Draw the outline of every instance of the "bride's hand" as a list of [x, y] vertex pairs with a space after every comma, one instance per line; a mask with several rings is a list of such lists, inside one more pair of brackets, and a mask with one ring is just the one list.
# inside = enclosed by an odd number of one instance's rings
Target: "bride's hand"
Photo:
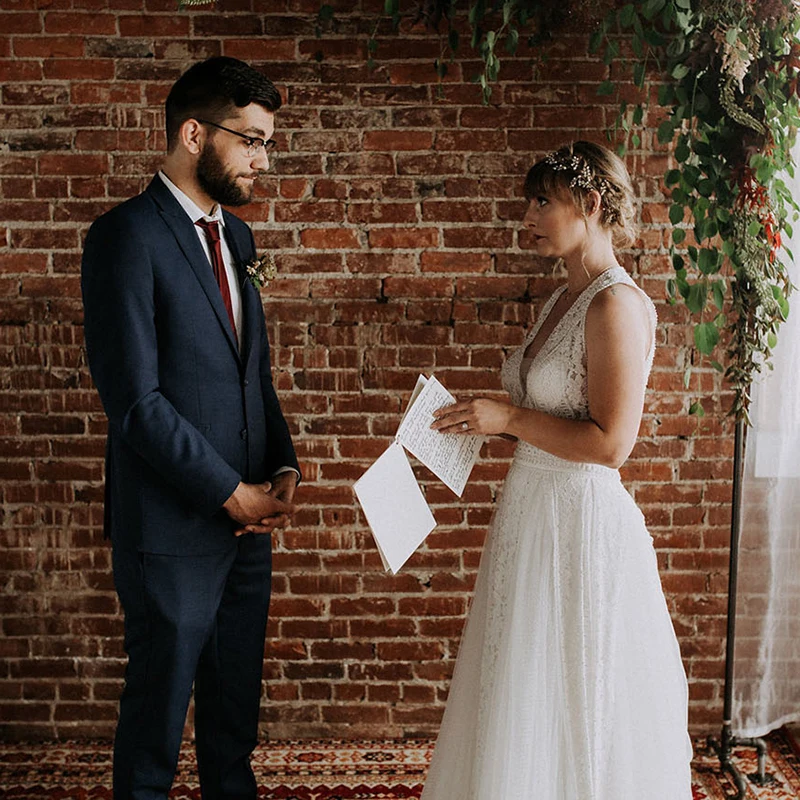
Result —
[[505, 433], [514, 407], [510, 404], [485, 398], [475, 398], [443, 407], [434, 412], [434, 421], [430, 428], [446, 433], [482, 435], [499, 435]]

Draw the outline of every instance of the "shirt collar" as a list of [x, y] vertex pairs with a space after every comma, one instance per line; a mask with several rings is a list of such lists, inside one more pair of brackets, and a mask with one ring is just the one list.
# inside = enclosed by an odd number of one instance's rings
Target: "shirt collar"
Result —
[[217, 221], [222, 228], [224, 225], [224, 220], [221, 206], [217, 203], [214, 207], [211, 214], [207, 214], [184, 192], [173, 183], [166, 175], [163, 171], [159, 171], [158, 175], [162, 181], [174, 196], [194, 224], [201, 219]]

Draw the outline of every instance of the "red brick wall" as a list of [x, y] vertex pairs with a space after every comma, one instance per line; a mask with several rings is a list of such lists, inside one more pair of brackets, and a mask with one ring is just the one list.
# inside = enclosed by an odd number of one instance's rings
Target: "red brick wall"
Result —
[[[276, 366], [275, 378], [306, 473], [295, 526], [278, 537], [263, 719], [270, 736], [393, 736], [436, 731], [492, 506], [507, 467], [510, 447], [496, 440], [486, 448], [462, 500], [420, 469], [439, 526], [398, 577], [385, 575], [352, 493], [351, 485], [388, 443], [419, 371], [434, 372], [454, 392], [498, 391], [501, 360], [519, 341], [560, 278], [530, 252], [530, 238], [520, 230], [522, 178], [533, 157], [572, 137], [601, 139], [615, 112], [594, 94], [603, 66], [584, 55], [586, 36], [561, 37], [549, 60], [536, 66], [527, 53], [506, 61], [488, 109], [471, 80], [477, 61], [454, 64], [446, 81], [437, 87], [432, 66], [441, 45], [420, 30], [382, 39], [375, 72], [364, 66], [371, 21], [341, 13], [333, 34], [315, 38], [316, 0], [221, 0], [226, 12], [176, 9], [175, 0], [4, 0], [0, 25], [3, 149], [0, 165], [0, 419], [1, 539], [0, 732], [7, 737], [107, 735], [113, 728], [122, 673], [121, 620], [100, 529], [105, 421], [88, 373], [82, 340], [79, 268], [82, 237], [96, 215], [145, 187], [164, 147], [162, 103], [171, 82], [194, 60], [221, 53], [258, 63], [282, 88], [287, 101], [277, 120], [281, 154], [256, 203], [245, 210], [261, 246], [276, 249], [281, 274], [264, 296]], [[660, 307], [659, 346], [638, 447], [623, 474], [655, 535], [665, 587], [690, 677], [694, 729], [716, 727], [720, 709], [731, 428], [713, 413], [700, 425], [686, 415], [690, 397], [682, 385], [691, 339], [682, 310], [664, 305], [669, 227], [659, 186], [667, 158], [647, 131], [644, 149], [630, 156], [645, 220], [641, 242], [624, 260]], [[714, 389], [712, 375], [704, 373], [703, 392]]]

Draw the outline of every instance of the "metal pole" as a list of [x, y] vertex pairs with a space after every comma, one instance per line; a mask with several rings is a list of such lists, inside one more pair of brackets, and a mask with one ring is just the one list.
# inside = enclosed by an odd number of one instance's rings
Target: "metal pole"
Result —
[[748, 777], [759, 786], [773, 782], [774, 778], [765, 772], [765, 761], [766, 743], [763, 739], [737, 738], [732, 734], [732, 721], [735, 626], [738, 579], [739, 548], [741, 529], [741, 509], [745, 440], [745, 424], [743, 420], [737, 420], [735, 428], [731, 530], [729, 562], [728, 598], [725, 677], [722, 730], [719, 743], [710, 738], [709, 743], [718, 754], [721, 769], [731, 775], [737, 787], [736, 800], [743, 800], [746, 796], [746, 785], [743, 777], [731, 760], [733, 746], [744, 746], [755, 747], [759, 752], [758, 772]]

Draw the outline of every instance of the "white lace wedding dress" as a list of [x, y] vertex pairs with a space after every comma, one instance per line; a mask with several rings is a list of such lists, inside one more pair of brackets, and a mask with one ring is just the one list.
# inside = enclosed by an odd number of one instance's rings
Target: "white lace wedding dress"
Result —
[[[659, 580], [655, 553], [642, 515], [620, 481], [618, 471], [598, 465], [565, 461], [520, 441], [489, 531], [443, 721], [421, 800], [691, 800], [690, 769], [691, 746], [687, 731], [687, 685], [677, 642]], [[586, 312], [594, 294], [619, 281], [635, 285], [623, 268], [613, 268], [599, 275], [581, 294], [534, 357], [523, 386], [519, 373], [524, 352], [535, 336], [541, 321], [503, 367], [503, 383], [515, 404], [578, 420], [588, 416], [584, 330]], [[540, 317], [544, 320], [564, 287], [551, 296]], [[646, 300], [655, 330], [655, 311], [650, 300]], [[651, 345], [647, 372], [653, 362]]]

